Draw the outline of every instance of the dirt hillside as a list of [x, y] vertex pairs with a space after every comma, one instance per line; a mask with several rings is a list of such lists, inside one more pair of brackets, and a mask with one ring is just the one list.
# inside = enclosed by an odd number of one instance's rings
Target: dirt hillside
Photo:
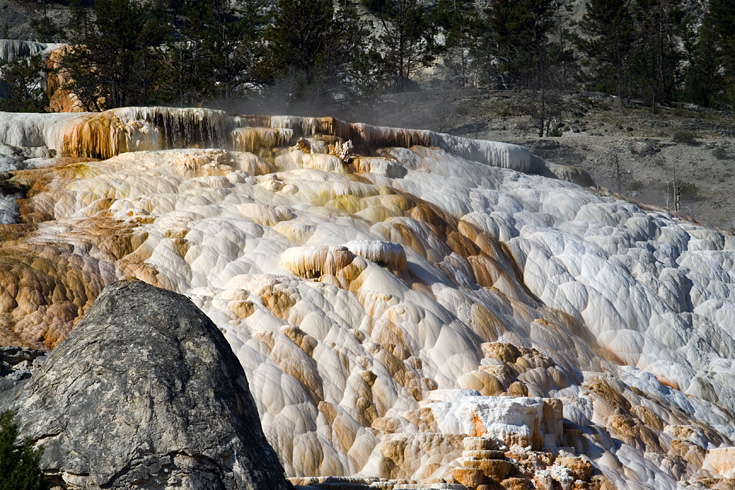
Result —
[[579, 94], [566, 97], [561, 102], [563, 115], [552, 124], [556, 136], [539, 138], [529, 119], [518, 106], [524, 95], [508, 92], [437, 91], [395, 95], [333, 109], [348, 119], [376, 124], [429, 129], [469, 137], [518, 143], [530, 148], [532, 152], [549, 161], [579, 166], [591, 174], [598, 186], [644, 203], [674, 210], [674, 181], [680, 188], [680, 213], [700, 222], [735, 233], [735, 119], [732, 114], [689, 106], [652, 109], [633, 102], [624, 108], [615, 97], [596, 93]]

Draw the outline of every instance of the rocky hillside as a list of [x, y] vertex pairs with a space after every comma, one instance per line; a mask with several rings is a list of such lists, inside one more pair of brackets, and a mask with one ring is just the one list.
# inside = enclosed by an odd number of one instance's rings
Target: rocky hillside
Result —
[[642, 203], [674, 211], [673, 185], [675, 180], [681, 187], [681, 215], [729, 232], [734, 231], [735, 199], [731, 190], [735, 184], [735, 121], [733, 114], [683, 105], [669, 108], [659, 107], [655, 113], [648, 107], [634, 103], [623, 108], [615, 97], [597, 93], [566, 95], [561, 102], [563, 117], [554, 120], [558, 136], [537, 138], [530, 119], [522, 110], [527, 94], [501, 91], [485, 93], [469, 91], [440, 91], [396, 95], [354, 104], [336, 106], [326, 111], [342, 114], [347, 118], [382, 125], [423, 128], [467, 137], [511, 142], [526, 146], [535, 154], [547, 161], [580, 167], [590, 174], [597, 185]]

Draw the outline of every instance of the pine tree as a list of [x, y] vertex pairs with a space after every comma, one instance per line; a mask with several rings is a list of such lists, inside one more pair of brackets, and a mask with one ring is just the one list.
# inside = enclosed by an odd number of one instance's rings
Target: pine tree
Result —
[[634, 0], [635, 13], [636, 41], [631, 62], [630, 73], [631, 81], [635, 96], [647, 100], [655, 112], [658, 104], [667, 104], [673, 101], [677, 95], [679, 77], [678, 68], [683, 56], [678, 42], [685, 19], [679, 5], [678, 0]]
[[31, 19], [30, 25], [36, 32], [38, 36], [38, 40], [42, 42], [56, 42], [60, 41], [60, 29], [49, 15], [45, 15], [38, 19]]
[[429, 65], [434, 59], [432, 34], [430, 28], [429, 17], [423, 3], [412, 0], [363, 0], [363, 5], [378, 18], [380, 33], [375, 40], [379, 46], [378, 50], [381, 54], [379, 61], [383, 73], [397, 91], [405, 91], [411, 86], [418, 71], [422, 68]]
[[146, 104], [156, 100], [159, 87], [157, 76], [164, 62], [163, 42], [168, 31], [168, 20], [162, 7], [130, 0], [95, 0], [94, 14], [91, 18], [78, 0], [72, 7], [73, 14], [79, 17], [74, 19], [70, 46], [61, 57], [60, 66], [69, 71], [72, 81], [63, 87], [76, 95], [88, 109], [98, 110], [136, 104]]
[[718, 34], [713, 30], [711, 14], [706, 14], [699, 29], [698, 36], [693, 46], [689, 48], [690, 55], [684, 90], [682, 95], [684, 100], [706, 107], [717, 107], [725, 100], [723, 75], [720, 68], [720, 58], [717, 47]]
[[13, 422], [14, 412], [10, 411], [0, 412], [0, 490], [45, 490], [48, 486], [45, 481], [40, 465], [42, 450], [34, 448], [32, 440], [28, 439], [24, 440], [19, 448], [16, 444], [19, 435], [18, 426]]
[[549, 35], [554, 24], [552, 4], [551, 0], [496, 0], [491, 6], [488, 12], [490, 50], [496, 55], [499, 61], [498, 68], [499, 85], [505, 88], [518, 87], [531, 88], [545, 76], [549, 61], [550, 43]]
[[58, 42], [60, 32], [59, 28], [54, 21], [48, 14], [47, 5], [49, 0], [42, 0], [42, 16], [39, 18], [32, 18], [29, 25], [35, 30], [38, 35], [38, 40], [42, 42]]
[[185, 0], [174, 6], [175, 30], [169, 44], [170, 78], [171, 98], [187, 105], [198, 103], [205, 99], [220, 97], [229, 98], [242, 92], [244, 86], [259, 82], [256, 68], [263, 56], [262, 28], [265, 21], [263, 0], [230, 1], [226, 0]]
[[268, 32], [268, 38], [271, 45], [270, 60], [276, 76], [295, 75], [303, 85], [308, 86], [312, 84], [317, 73], [327, 65], [333, 40], [334, 10], [331, 0], [280, 0], [273, 23]]
[[633, 17], [630, 8], [630, 0], [589, 0], [585, 14], [579, 24], [579, 30], [583, 34], [576, 39], [577, 45], [585, 55], [587, 60], [587, 77], [595, 82], [595, 90], [617, 95], [623, 104], [628, 97], [628, 82], [629, 68], [634, 46], [634, 40]]
[[631, 96], [647, 100], [655, 111], [658, 104], [672, 103], [681, 87], [681, 77], [679, 71], [683, 53], [679, 47], [680, 41], [684, 38], [688, 20], [680, 7], [680, 0], [589, 0], [586, 12], [579, 25], [581, 35], [577, 39], [577, 45], [586, 56], [586, 74], [588, 79], [594, 81], [597, 90], [618, 95], [623, 105]]
[[435, 7], [431, 11], [432, 22], [442, 29], [445, 39], [443, 48], [444, 63], [450, 71], [451, 80], [457, 82], [461, 88], [477, 84], [481, 57], [480, 38], [483, 26], [481, 17], [473, 0], [439, 0]]
[[7, 64], [0, 67], [0, 81], [5, 87], [5, 98], [0, 98], [0, 110], [12, 112], [42, 112], [48, 104], [48, 98], [42, 84], [42, 74], [46, 69], [45, 64], [40, 55], [36, 55], [28, 58], [23, 58]]
[[552, 5], [553, 24], [550, 34], [552, 40], [550, 44], [550, 60], [551, 68], [557, 72], [553, 75], [559, 82], [559, 87], [564, 90], [569, 90], [578, 83], [580, 74], [579, 61], [575, 52], [574, 45], [575, 34], [571, 30], [572, 26], [576, 29], [577, 24], [572, 20], [574, 7], [565, 0], [553, 0]]
[[710, 24], [714, 39], [714, 44], [718, 65], [721, 70], [723, 86], [722, 91], [722, 105], [732, 107], [735, 103], [735, 3], [729, 0], [710, 0], [709, 9]]
[[735, 3], [728, 0], [709, 0], [709, 10], [708, 14], [710, 21], [710, 28], [716, 33], [726, 39], [730, 39], [735, 38]]
[[279, 0], [274, 16], [273, 22], [266, 31], [268, 50], [262, 70], [272, 84], [277, 80], [287, 80], [291, 85], [290, 89], [292, 98], [299, 98], [309, 93], [319, 99], [327, 96], [328, 91], [345, 87], [345, 79], [355, 67], [355, 62], [363, 51], [362, 45], [365, 34], [364, 28], [360, 26], [355, 9], [347, 5], [335, 10], [332, 0]]
[[489, 25], [488, 52], [497, 59], [495, 77], [498, 88], [528, 89], [529, 99], [524, 103], [526, 112], [530, 115], [539, 135], [543, 136], [550, 131], [551, 116], [560, 112], [559, 108], [550, 105], [558, 105], [558, 97], [550, 98], [550, 87], [559, 86], [557, 64], [561, 59], [562, 50], [554, 44], [552, 33], [555, 27], [555, 3], [550, 0], [496, 0], [487, 11], [487, 19]]

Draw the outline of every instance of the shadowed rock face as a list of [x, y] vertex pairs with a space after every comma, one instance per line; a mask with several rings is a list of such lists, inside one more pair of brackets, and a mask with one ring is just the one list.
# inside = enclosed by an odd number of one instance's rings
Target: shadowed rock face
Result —
[[138, 281], [122, 281], [107, 287], [74, 332], [56, 349], [38, 372], [20, 388], [9, 405], [17, 410], [22, 433], [44, 445], [42, 466], [52, 482], [69, 488], [290, 489], [276, 455], [265, 439], [243, 370], [220, 331], [188, 298]]

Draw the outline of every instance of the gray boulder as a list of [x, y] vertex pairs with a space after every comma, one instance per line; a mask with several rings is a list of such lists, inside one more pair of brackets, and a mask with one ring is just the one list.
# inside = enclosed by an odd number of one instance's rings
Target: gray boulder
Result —
[[5, 394], [0, 404], [16, 410], [21, 432], [44, 446], [42, 466], [52, 484], [66, 488], [225, 489], [291, 489], [275, 453], [265, 439], [244, 372], [221, 332], [188, 298], [138, 281], [121, 281], [107, 287], [67, 340], [61, 343], [31, 378], [16, 389]]
[[31, 377], [33, 371], [39, 368], [48, 355], [48, 352], [29, 348], [13, 346], [2, 346], [0, 349], [0, 394], [4, 391], [14, 388], [26, 380]]

